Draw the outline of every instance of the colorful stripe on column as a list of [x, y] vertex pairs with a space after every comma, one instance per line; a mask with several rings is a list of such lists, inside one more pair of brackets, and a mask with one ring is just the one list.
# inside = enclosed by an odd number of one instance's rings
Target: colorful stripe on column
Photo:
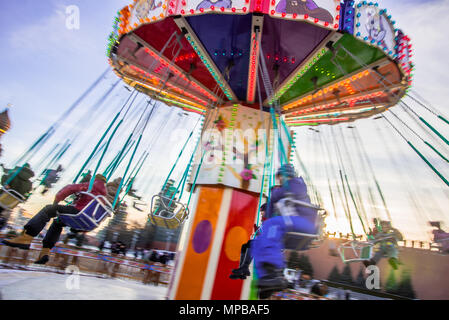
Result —
[[224, 190], [223, 188], [211, 187], [202, 186], [199, 191], [197, 206], [191, 231], [188, 237], [188, 241], [185, 255], [179, 280], [177, 284], [175, 300], [199, 300], [202, 293], [210, 256], [213, 249], [211, 245], [215, 234], [219, 214], [222, 203]]
[[219, 257], [218, 264], [215, 274], [215, 279], [210, 299], [215, 300], [222, 300], [226, 299], [235, 300], [240, 300], [243, 285], [243, 281], [239, 280], [231, 280], [229, 276], [232, 269], [238, 268], [240, 257], [241, 246], [249, 240], [253, 231], [253, 226], [256, 216], [259, 197], [255, 194], [241, 191], [234, 189], [232, 193], [232, 197], [231, 204], [229, 209], [227, 222]]

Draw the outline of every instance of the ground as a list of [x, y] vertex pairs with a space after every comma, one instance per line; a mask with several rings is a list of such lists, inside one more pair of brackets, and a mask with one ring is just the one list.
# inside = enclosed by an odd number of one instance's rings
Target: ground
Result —
[[[104, 278], [98, 276], [86, 274], [80, 274], [79, 279], [79, 286], [71, 274], [55, 273], [52, 268], [44, 267], [19, 267], [26, 270], [11, 269], [10, 266], [0, 265], [0, 300], [165, 300], [168, 292], [167, 287], [161, 286], [145, 285], [138, 282], [120, 279]], [[384, 300], [383, 298], [352, 292], [351, 293], [351, 300]], [[334, 299], [338, 299], [340, 289], [330, 288], [329, 298]], [[309, 293], [310, 288], [300, 288], [298, 292]]]
[[4, 269], [0, 267], [0, 299], [7, 300], [96, 300], [164, 300], [168, 289], [165, 287], [140, 284], [141, 283], [116, 279], [105, 279], [94, 276], [86, 275], [80, 275], [79, 280], [79, 288], [76, 288], [76, 281], [71, 281], [70, 275], [38, 271], [24, 271], [8, 269]]

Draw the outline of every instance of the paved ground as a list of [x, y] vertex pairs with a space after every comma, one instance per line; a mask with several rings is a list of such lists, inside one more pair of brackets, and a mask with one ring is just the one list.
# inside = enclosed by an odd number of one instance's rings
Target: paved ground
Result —
[[164, 300], [167, 293], [167, 287], [157, 287], [150, 285], [145, 285], [135, 282], [118, 279], [104, 279], [92, 276], [84, 275], [79, 275], [79, 287], [75, 277], [70, 275], [33, 271], [23, 271], [0, 268], [0, 299], [7, 300], [115, 300]]
[[[127, 280], [104, 278], [100, 278], [92, 275], [82, 274], [79, 276], [78, 280], [71, 275], [49, 272], [49, 268], [44, 268], [34, 267], [27, 271], [11, 269], [0, 265], [0, 300], [164, 300], [168, 291], [167, 287], [148, 285], [144, 285], [140, 283]], [[351, 292], [351, 300], [383, 300], [385, 299], [354, 292]], [[329, 287], [329, 298], [334, 299], [338, 299], [340, 290], [335, 288]], [[301, 288], [297, 291], [308, 293], [310, 292], [310, 288]], [[344, 299], [344, 293], [340, 297]]]

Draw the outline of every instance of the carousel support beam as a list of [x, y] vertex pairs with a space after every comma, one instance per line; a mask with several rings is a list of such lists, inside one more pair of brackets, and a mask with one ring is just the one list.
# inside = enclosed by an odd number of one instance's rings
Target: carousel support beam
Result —
[[270, 96], [264, 101], [264, 105], [268, 104], [272, 104], [275, 100], [281, 97], [283, 93], [289, 89], [294, 83], [301, 78], [301, 72], [314, 58], [317, 59], [321, 58], [329, 49], [325, 46], [329, 41], [336, 42], [342, 37], [342, 34], [335, 32], [331, 32], [328, 36], [323, 39], [320, 43], [293, 71], [279, 86], [274, 92], [272, 96]]
[[256, 15], [254, 14], [252, 18], [251, 34], [250, 47], [250, 55], [248, 75], [247, 98], [246, 97], [247, 102], [251, 104], [255, 102], [256, 86], [257, 79], [258, 75], [258, 71], [260, 51], [261, 40], [263, 32], [263, 21], [264, 19], [262, 15]]

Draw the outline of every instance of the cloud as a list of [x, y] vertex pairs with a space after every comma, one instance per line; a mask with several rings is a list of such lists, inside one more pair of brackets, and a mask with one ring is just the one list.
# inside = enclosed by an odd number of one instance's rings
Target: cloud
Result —
[[[23, 26], [10, 33], [8, 40], [10, 46], [18, 53], [43, 55], [60, 58], [68, 54], [72, 55], [75, 53], [83, 54], [88, 54], [92, 51], [92, 47], [98, 47], [99, 45], [95, 43], [90, 35], [92, 29], [81, 23], [80, 29], [67, 29], [66, 22], [68, 18], [66, 11], [67, 6], [60, 2], [53, 2], [53, 10], [49, 16], [38, 19], [35, 23]], [[105, 44], [100, 44], [102, 48]]]
[[448, 79], [449, 62], [444, 57], [449, 50], [449, 44], [445, 30], [447, 29], [447, 12], [449, 12], [449, 0], [425, 1], [383, 1], [384, 6], [387, 7], [389, 12], [397, 22], [397, 26], [403, 30], [411, 38], [413, 53], [412, 61], [416, 64], [415, 81], [415, 88], [429, 99], [436, 105], [443, 106], [447, 98], [447, 92], [444, 87]]

